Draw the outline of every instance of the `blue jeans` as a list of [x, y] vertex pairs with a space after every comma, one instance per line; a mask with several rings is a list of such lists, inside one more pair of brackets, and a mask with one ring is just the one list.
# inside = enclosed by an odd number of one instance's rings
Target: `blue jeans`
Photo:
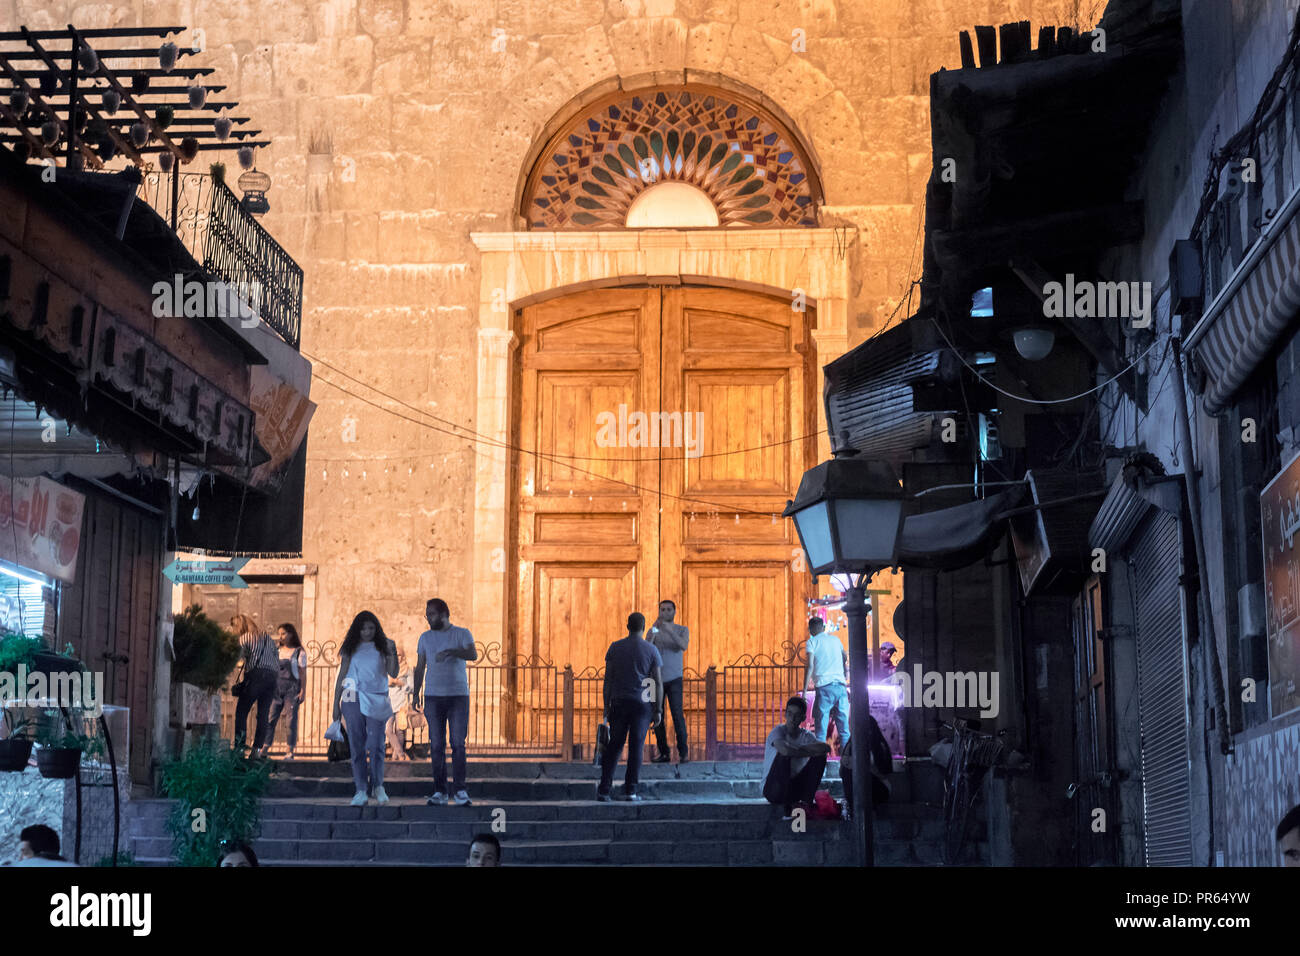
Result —
[[383, 784], [385, 741], [384, 728], [386, 720], [362, 715], [359, 701], [347, 701], [341, 703], [351, 756], [351, 765], [356, 792], [371, 794]]
[[847, 686], [837, 681], [817, 687], [813, 710], [816, 738], [824, 743], [828, 732], [828, 717], [834, 721], [840, 740], [841, 750], [849, 741], [850, 733], [848, 717], [849, 706]]
[[465, 789], [466, 773], [466, 755], [465, 742], [468, 728], [469, 708], [469, 695], [454, 696], [427, 696], [425, 700], [425, 711], [428, 722], [435, 792], [447, 794], [446, 757], [447, 730], [450, 730], [453, 772], [453, 794]]

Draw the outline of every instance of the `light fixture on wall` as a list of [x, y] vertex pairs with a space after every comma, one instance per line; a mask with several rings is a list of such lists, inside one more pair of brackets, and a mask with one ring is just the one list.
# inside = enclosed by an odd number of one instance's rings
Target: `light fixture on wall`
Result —
[[1051, 351], [1054, 345], [1055, 333], [1053, 329], [1040, 327], [1026, 327], [1015, 331], [1012, 336], [1016, 350], [1021, 357], [1029, 361], [1038, 361], [1046, 357]]

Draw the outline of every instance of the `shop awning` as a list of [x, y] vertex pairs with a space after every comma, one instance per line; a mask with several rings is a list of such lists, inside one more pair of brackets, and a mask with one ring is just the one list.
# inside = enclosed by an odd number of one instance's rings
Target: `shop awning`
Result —
[[1292, 203], [1292, 216], [1265, 238], [1255, 265], [1235, 289], [1207, 313], [1188, 338], [1187, 345], [1207, 375], [1207, 384], [1203, 399], [1207, 414], [1216, 415], [1221, 412], [1286, 330], [1300, 309], [1300, 216], [1293, 214], [1296, 207]]
[[968, 566], [981, 559], [996, 546], [1008, 520], [1000, 515], [1015, 506], [1025, 493], [1023, 487], [1018, 487], [987, 498], [906, 518], [899, 543], [899, 562], [903, 570], [954, 570]]

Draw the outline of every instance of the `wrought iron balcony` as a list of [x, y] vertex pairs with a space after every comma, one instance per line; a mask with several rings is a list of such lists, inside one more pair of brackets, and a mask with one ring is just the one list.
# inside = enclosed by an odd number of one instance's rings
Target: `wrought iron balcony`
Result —
[[208, 174], [168, 172], [145, 172], [136, 193], [163, 218], [210, 279], [225, 282], [237, 291], [251, 309], [291, 346], [298, 349], [300, 340], [303, 270], [258, 221], [241, 207], [239, 200], [227, 185]]

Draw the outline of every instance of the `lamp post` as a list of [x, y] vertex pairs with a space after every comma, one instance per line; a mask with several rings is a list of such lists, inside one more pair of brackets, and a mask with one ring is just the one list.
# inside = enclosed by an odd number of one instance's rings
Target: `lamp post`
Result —
[[833, 459], [804, 472], [795, 499], [788, 502], [783, 516], [793, 518], [814, 579], [822, 574], [838, 574], [847, 577], [844, 611], [848, 620], [850, 672], [850, 717], [851, 739], [858, 739], [852, 750], [854, 823], [860, 866], [873, 866], [871, 747], [867, 738], [870, 707], [868, 684], [871, 669], [867, 642], [865, 586], [875, 572], [896, 565], [897, 548], [906, 509], [905, 494], [888, 463], [855, 459], [856, 452], [842, 441]]

